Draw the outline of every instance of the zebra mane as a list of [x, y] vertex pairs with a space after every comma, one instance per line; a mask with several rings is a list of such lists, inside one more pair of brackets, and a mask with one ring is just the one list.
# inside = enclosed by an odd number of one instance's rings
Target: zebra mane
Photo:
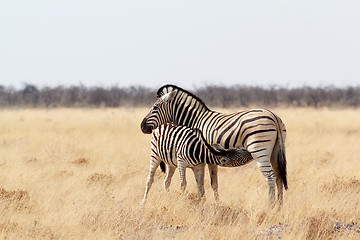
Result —
[[176, 90], [179, 92], [182, 92], [195, 99], [207, 110], [210, 110], [202, 100], [198, 97], [192, 93], [182, 88], [175, 85], [169, 84], [167, 84], [158, 89], [157, 94], [157, 96], [158, 98], [164, 95], [165, 94], [170, 92]]

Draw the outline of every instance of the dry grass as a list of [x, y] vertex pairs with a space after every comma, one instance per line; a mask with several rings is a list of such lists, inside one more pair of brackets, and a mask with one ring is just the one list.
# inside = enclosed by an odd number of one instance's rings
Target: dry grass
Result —
[[173, 182], [168, 193], [163, 189], [163, 174], [158, 170], [145, 207], [140, 207], [148, 172], [150, 148], [150, 135], [141, 134], [139, 126], [148, 109], [114, 109], [0, 110], [0, 239], [193, 239], [360, 239], [360, 110], [296, 109], [272, 109], [281, 116], [288, 128], [287, 147], [289, 190], [285, 193], [284, 208], [278, 212], [267, 207], [267, 184], [255, 164], [233, 169], [221, 168], [219, 172], [219, 184], [220, 202], [215, 202], [207, 173], [205, 183], [206, 199], [196, 198], [196, 185], [191, 170], [187, 173], [188, 187], [185, 195], [180, 193], [178, 174], [174, 175]]

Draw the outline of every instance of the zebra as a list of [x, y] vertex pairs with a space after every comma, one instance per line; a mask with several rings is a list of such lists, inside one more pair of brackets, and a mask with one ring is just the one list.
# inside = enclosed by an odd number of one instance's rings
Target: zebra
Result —
[[202, 134], [200, 130], [190, 128], [186, 126], [177, 125], [172, 123], [165, 123], [156, 128], [156, 129], [152, 135], [151, 144], [151, 154], [149, 174], [146, 184], [146, 188], [142, 204], [144, 204], [153, 181], [156, 170], [161, 162], [167, 164], [165, 182], [165, 189], [168, 190], [176, 167], [178, 168], [180, 176], [181, 190], [184, 191], [187, 184], [185, 174], [187, 168], [191, 168], [194, 174], [197, 184], [199, 197], [203, 197], [205, 192], [204, 187], [204, 171], [206, 163], [211, 164], [229, 166], [235, 164], [245, 164], [252, 159], [250, 154], [244, 154], [248, 152], [242, 148], [235, 148], [225, 149], [219, 144], [209, 145]]
[[[268, 190], [269, 201], [272, 206], [275, 202], [275, 183], [277, 187], [277, 197], [279, 205], [283, 205], [283, 188], [288, 189], [285, 151], [286, 127], [280, 118], [269, 110], [265, 109], [254, 109], [227, 114], [214, 111], [209, 109], [202, 100], [190, 92], [175, 85], [168, 84], [163, 86], [157, 91], [158, 99], [152, 107], [141, 123], [141, 129], [143, 133], [149, 134], [157, 127], [161, 124], [167, 122], [172, 122], [177, 124], [199, 129], [203, 133], [205, 138], [209, 144], [219, 143], [226, 149], [231, 147], [240, 148], [245, 148], [256, 162], [258, 166], [268, 183]], [[214, 164], [208, 164], [211, 180], [211, 185], [217, 196], [218, 194], [218, 181], [217, 177], [218, 165]]]

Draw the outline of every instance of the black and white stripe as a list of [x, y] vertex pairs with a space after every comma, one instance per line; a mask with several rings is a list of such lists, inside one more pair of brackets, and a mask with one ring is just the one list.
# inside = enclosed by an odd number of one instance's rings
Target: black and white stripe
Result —
[[151, 156], [149, 173], [143, 202], [144, 202], [146, 198], [153, 181], [155, 171], [162, 161], [167, 165], [167, 170], [165, 180], [165, 188], [168, 189], [176, 167], [178, 168], [180, 176], [181, 188], [184, 191], [186, 187], [186, 180], [185, 173], [186, 168], [190, 168], [193, 170], [198, 187], [198, 194], [200, 197], [204, 195], [204, 173], [205, 163], [209, 164], [229, 166], [235, 164], [245, 164], [251, 160], [250, 154], [246, 154], [246, 150], [242, 148], [238, 149], [237, 148], [225, 149], [218, 144], [210, 146], [204, 138], [200, 130], [174, 124], [170, 123], [164, 123], [157, 128], [152, 135], [151, 146]]
[[[278, 199], [281, 205], [283, 196], [283, 187], [287, 188], [285, 148], [286, 129], [281, 119], [276, 115], [270, 111], [265, 109], [255, 109], [228, 114], [221, 113], [211, 110], [205, 105], [203, 101], [191, 93], [183, 89], [173, 85], [165, 85], [158, 90], [158, 95], [159, 99], [155, 102], [151, 110], [143, 120], [141, 124], [141, 128], [144, 133], [149, 133], [161, 124], [167, 122], [172, 122], [181, 125], [185, 125], [192, 128], [200, 129], [207, 141], [211, 144], [220, 143], [225, 149], [232, 147], [239, 148], [244, 147], [256, 162], [259, 168], [267, 180], [269, 187], [269, 199], [272, 204], [275, 200], [275, 184], [277, 185], [278, 193]], [[213, 190], [217, 192], [217, 164], [208, 164]]]

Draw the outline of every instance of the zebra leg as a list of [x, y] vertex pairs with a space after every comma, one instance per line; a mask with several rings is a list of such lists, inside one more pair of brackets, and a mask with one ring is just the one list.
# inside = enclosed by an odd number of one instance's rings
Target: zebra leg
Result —
[[170, 187], [172, 177], [175, 171], [175, 167], [168, 165], [167, 165], [165, 181], [164, 182], [165, 188], [167, 192], [169, 189], [169, 185]]
[[180, 186], [182, 191], [184, 192], [186, 188], [187, 183], [186, 180], [186, 165], [183, 161], [178, 159], [177, 164], [178, 162], [178, 168], [180, 176], [180, 184], [181, 184]]
[[198, 195], [199, 197], [203, 197], [205, 192], [204, 187], [204, 176], [205, 164], [201, 164], [192, 168], [197, 184], [198, 188]]
[[208, 166], [211, 182], [211, 186], [214, 192], [214, 196], [216, 201], [219, 200], [218, 187], [218, 167], [219, 166], [215, 165], [208, 164]]
[[142, 203], [142, 206], [145, 202], [147, 197], [147, 195], [150, 189], [154, 179], [154, 175], [156, 170], [160, 164], [161, 161], [156, 158], [157, 157], [151, 156], [150, 166], [148, 178], [146, 184], [146, 188], [144, 196]]
[[268, 191], [270, 205], [273, 205], [275, 201], [275, 182], [276, 178], [270, 162], [270, 158], [268, 156], [264, 156], [260, 159], [255, 159], [260, 170], [263, 174], [267, 181], [269, 188], [269, 193]]

